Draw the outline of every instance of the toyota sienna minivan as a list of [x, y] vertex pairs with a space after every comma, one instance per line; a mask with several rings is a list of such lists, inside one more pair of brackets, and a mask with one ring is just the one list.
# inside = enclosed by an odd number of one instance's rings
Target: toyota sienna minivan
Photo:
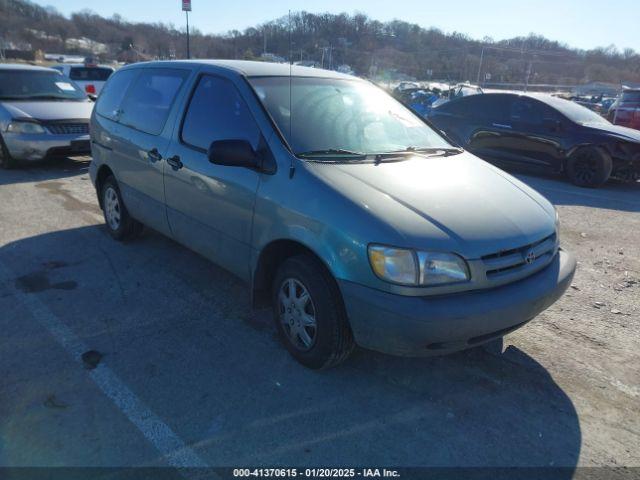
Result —
[[93, 159], [90, 170], [109, 233], [118, 241], [135, 237], [145, 225], [172, 238], [248, 282], [255, 306], [271, 305], [277, 329], [286, 348], [301, 363], [314, 369], [332, 366], [345, 359], [356, 345], [396, 355], [417, 356], [447, 353], [484, 344], [517, 329], [555, 302], [571, 282], [577, 262], [559, 246], [558, 216], [553, 206], [534, 190], [500, 170], [451, 144], [445, 137], [376, 86], [354, 77], [318, 69], [247, 61], [175, 61], [138, 64], [122, 68], [108, 80], [90, 120]]

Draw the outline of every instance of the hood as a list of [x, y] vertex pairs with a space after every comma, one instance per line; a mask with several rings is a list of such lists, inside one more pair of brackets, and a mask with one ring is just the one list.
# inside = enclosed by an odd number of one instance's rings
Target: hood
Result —
[[603, 123], [602, 124], [598, 123], [599, 124], [585, 124], [584, 126], [592, 130], [597, 132], [610, 134], [622, 139], [636, 143], [640, 143], [640, 131], [630, 128], [618, 125]]
[[73, 119], [85, 119], [89, 121], [94, 104], [92, 101], [26, 101], [22, 102], [14, 101], [12, 102], [2, 102], [2, 105], [12, 118], [30, 118], [45, 121]]
[[309, 168], [336, 190], [364, 208], [365, 212], [390, 226], [395, 238], [373, 238], [369, 241], [400, 246], [455, 252], [469, 259], [524, 246], [544, 238], [555, 231], [555, 213], [552, 205], [534, 190], [504, 172], [466, 152], [455, 156], [430, 158], [416, 157], [400, 162], [349, 164], [332, 164], [310, 163]]

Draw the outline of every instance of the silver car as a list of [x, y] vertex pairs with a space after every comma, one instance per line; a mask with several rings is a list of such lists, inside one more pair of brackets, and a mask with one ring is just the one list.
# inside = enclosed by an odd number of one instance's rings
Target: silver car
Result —
[[21, 161], [34, 161], [46, 158], [74, 155], [90, 154], [89, 131], [89, 121], [94, 103], [72, 82], [58, 71], [47, 68], [24, 65], [0, 64], [0, 167], [11, 168]]
[[192, 61], [143, 63], [121, 69], [110, 78], [96, 104], [91, 129], [93, 156], [90, 171], [110, 234], [117, 240], [135, 237], [145, 224], [194, 250], [248, 282], [254, 303], [272, 307], [277, 330], [288, 351], [309, 368], [323, 368], [342, 362], [356, 345], [397, 355], [435, 355], [477, 346], [518, 329], [556, 301], [570, 284], [577, 264], [572, 255], [560, 248], [557, 211], [545, 198], [513, 177], [449, 143], [446, 138], [376, 86], [353, 77], [311, 68], [242, 61]]

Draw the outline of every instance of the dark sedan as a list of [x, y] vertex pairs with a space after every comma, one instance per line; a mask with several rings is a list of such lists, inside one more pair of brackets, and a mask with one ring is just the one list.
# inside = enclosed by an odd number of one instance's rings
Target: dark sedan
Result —
[[640, 175], [640, 132], [632, 129], [611, 124], [599, 115], [581, 106], [569, 101], [543, 94], [486, 93], [456, 99], [433, 109], [429, 117], [430, 121], [455, 141], [473, 153], [496, 164], [507, 166], [524, 166], [542, 170], [565, 173], [574, 184], [585, 187], [598, 187], [612, 177], [627, 181], [636, 181]]

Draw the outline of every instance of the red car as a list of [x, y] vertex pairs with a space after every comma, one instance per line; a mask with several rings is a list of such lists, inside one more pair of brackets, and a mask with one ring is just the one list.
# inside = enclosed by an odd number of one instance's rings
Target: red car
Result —
[[614, 124], [636, 129], [640, 131], [640, 89], [624, 89], [621, 96], [612, 106], [608, 114], [608, 119]]

